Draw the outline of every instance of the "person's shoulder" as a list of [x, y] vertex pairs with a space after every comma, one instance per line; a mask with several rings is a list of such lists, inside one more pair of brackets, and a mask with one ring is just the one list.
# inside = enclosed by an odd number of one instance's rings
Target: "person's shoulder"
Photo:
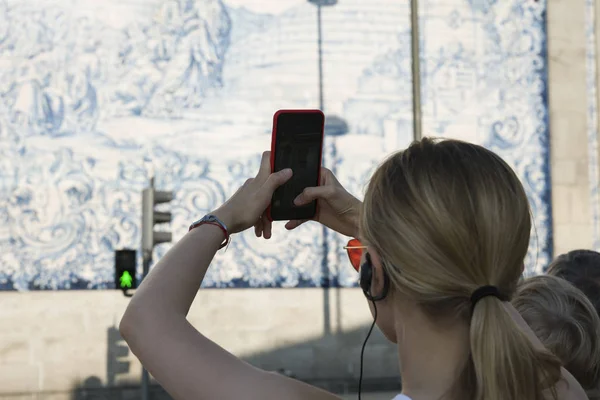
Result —
[[410, 398], [405, 395], [401, 394], [398, 395], [391, 400], [411, 400]]
[[[588, 397], [581, 385], [564, 367], [561, 367], [562, 375], [562, 379], [556, 384], [555, 388], [558, 396], [558, 400], [588, 400]], [[552, 399], [554, 396], [547, 396], [547, 398]]]

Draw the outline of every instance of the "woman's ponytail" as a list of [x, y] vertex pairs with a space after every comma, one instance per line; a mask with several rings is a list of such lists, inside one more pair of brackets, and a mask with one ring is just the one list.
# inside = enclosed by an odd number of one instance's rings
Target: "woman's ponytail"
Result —
[[527, 193], [512, 168], [496, 154], [481, 146], [460, 141], [423, 138], [390, 158], [379, 167], [369, 182], [361, 215], [361, 233], [365, 241], [371, 244], [385, 261], [392, 288], [412, 304], [418, 304], [424, 314], [441, 327], [443, 321], [457, 322], [470, 331], [470, 351], [458, 365], [456, 382], [444, 398], [466, 400], [547, 400], [561, 377], [560, 361], [548, 351], [539, 350], [518, 324], [502, 300], [489, 293], [479, 299], [471, 312], [467, 298], [482, 284], [495, 285], [508, 297], [512, 297], [523, 270], [530, 243], [532, 223]]
[[511, 399], [534, 400], [548, 400], [547, 394], [551, 392], [555, 400], [557, 397], [554, 386], [561, 377], [561, 364], [557, 357], [545, 350], [536, 349], [531, 341], [524, 332], [520, 329], [504, 307], [500, 299], [490, 296], [481, 299], [474, 307], [470, 327], [471, 365], [475, 386], [476, 400], [504, 400]]

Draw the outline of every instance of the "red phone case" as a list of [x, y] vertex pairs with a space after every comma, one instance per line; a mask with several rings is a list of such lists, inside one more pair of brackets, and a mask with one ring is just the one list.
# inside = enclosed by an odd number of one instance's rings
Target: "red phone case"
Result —
[[[306, 109], [304, 110], [279, 110], [274, 114], [273, 121], [272, 135], [270, 157], [271, 173], [273, 173], [274, 165], [275, 150], [277, 131], [277, 122], [278, 118], [281, 114], [288, 113], [302, 114], [317, 113], [323, 115], [323, 123], [321, 127], [321, 146], [319, 158], [319, 165], [322, 166], [323, 145], [324, 127], [325, 117], [322, 111], [317, 109]], [[273, 220], [271, 214], [271, 206], [270, 203], [266, 211], [267, 218], [272, 222]], [[318, 173], [318, 184], [320, 187], [321, 181], [321, 168], [319, 168]], [[317, 200], [316, 204], [317, 214], [319, 207], [319, 203]]]

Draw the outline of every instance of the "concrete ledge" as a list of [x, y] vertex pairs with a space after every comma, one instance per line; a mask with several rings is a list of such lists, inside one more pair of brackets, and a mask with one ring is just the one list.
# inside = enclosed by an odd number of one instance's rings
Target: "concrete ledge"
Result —
[[[139, 400], [140, 396], [140, 384], [108, 388], [75, 388], [70, 392], [45, 392], [34, 395], [30, 394], [0, 395], [0, 399], [5, 400], [114, 400]], [[363, 380], [362, 390], [363, 394], [367, 394], [369, 399], [383, 399], [390, 400], [401, 391], [401, 385], [396, 377], [388, 377], [390, 378], [367, 379]], [[336, 394], [340, 395], [345, 399], [356, 399], [358, 388], [358, 380], [342, 380], [321, 380], [307, 381], [307, 383], [317, 386]], [[149, 387], [150, 400], [171, 400], [172, 398], [158, 385], [154, 384]], [[90, 382], [94, 384], [97, 382]]]
[[[333, 391], [353, 390], [358, 381], [360, 366], [360, 350], [372, 319], [366, 300], [359, 289], [330, 289], [330, 303], [325, 305], [322, 288], [308, 289], [225, 289], [200, 291], [187, 318], [209, 338], [239, 357], [265, 370], [289, 370], [299, 379], [332, 387]], [[139, 385], [141, 366], [122, 340], [116, 327], [129, 301], [119, 291], [64, 291], [60, 292], [0, 292], [0, 320], [11, 322], [0, 331], [0, 396], [45, 396], [63, 396], [77, 390], [93, 393], [103, 393], [113, 387], [128, 396], [124, 387]], [[375, 328], [366, 349], [364, 374], [366, 382], [379, 377], [395, 380], [399, 373], [396, 347]], [[329, 315], [330, 326], [324, 325], [326, 311]]]

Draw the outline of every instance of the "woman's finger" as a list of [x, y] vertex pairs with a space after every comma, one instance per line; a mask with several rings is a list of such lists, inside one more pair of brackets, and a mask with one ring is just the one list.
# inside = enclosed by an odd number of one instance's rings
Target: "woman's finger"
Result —
[[305, 205], [319, 198], [330, 200], [335, 194], [335, 187], [331, 186], [320, 186], [316, 187], [309, 187], [303, 190], [301, 194], [297, 196], [293, 203], [297, 206]]
[[293, 220], [289, 221], [285, 224], [285, 228], [289, 230], [292, 230], [296, 228], [306, 222], [310, 220], [307, 219], [305, 220]]
[[254, 225], [255, 233], [256, 237], [261, 237], [263, 232], [263, 218], [259, 218]]
[[267, 180], [264, 185], [264, 188], [267, 189], [267, 193], [270, 199], [273, 195], [273, 192], [280, 186], [287, 182], [292, 176], [292, 170], [289, 168], [287, 168], [273, 173], [267, 178]]
[[271, 152], [269, 151], [265, 151], [262, 155], [260, 167], [258, 174], [257, 174], [256, 178], [261, 184], [267, 180], [271, 174], [271, 167], [270, 156]]
[[325, 167], [321, 167], [320, 178], [320, 184], [321, 186], [326, 185], [331, 182], [332, 183], [338, 183], [338, 182], [332, 171]]
[[264, 213], [262, 219], [261, 217], [263, 228], [263, 237], [266, 239], [270, 239], [272, 235], [272, 223], [267, 217]]

